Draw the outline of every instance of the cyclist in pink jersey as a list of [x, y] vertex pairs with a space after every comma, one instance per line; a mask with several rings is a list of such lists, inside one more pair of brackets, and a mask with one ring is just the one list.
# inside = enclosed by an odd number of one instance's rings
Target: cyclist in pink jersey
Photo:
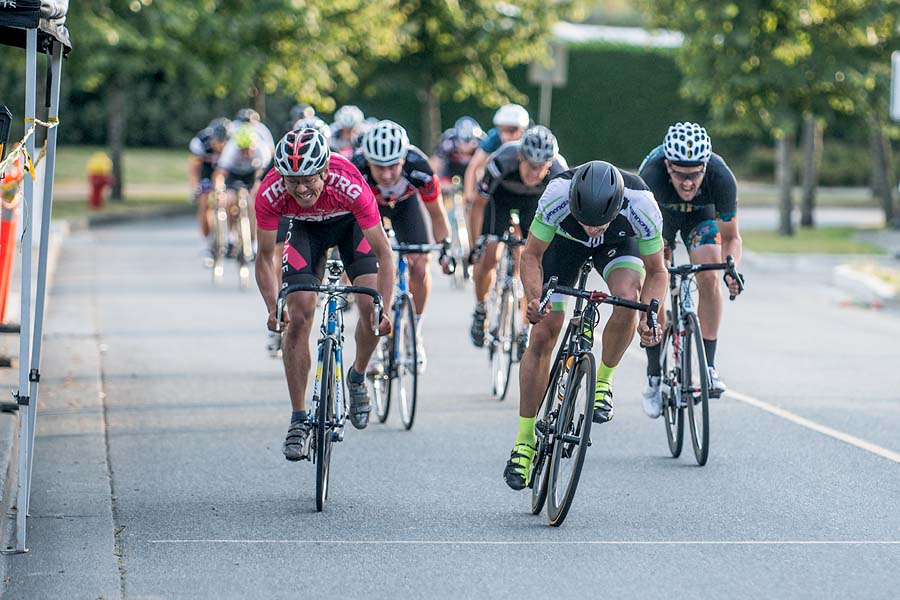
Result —
[[[279, 219], [285, 217], [289, 220], [282, 259], [281, 286], [299, 283], [318, 284], [322, 281], [328, 249], [338, 246], [347, 275], [353, 284], [377, 289], [382, 294], [385, 306], [389, 306], [394, 282], [392, 250], [383, 228], [375, 198], [358, 170], [346, 159], [330, 152], [324, 136], [313, 128], [290, 131], [278, 143], [275, 154], [275, 166], [264, 178], [256, 197], [259, 248], [256, 264], [256, 280], [268, 310], [268, 329], [275, 331], [279, 277], [275, 266], [274, 255]], [[305, 392], [311, 361], [309, 337], [315, 317], [316, 293], [298, 292], [288, 296], [283, 319], [285, 323], [283, 360], [293, 413], [282, 451], [288, 460], [300, 460], [308, 455], [311, 429], [305, 409]], [[347, 377], [350, 400], [350, 420], [358, 430], [366, 427], [371, 406], [364, 378], [365, 369], [377, 343], [372, 300], [366, 296], [358, 296], [360, 319], [355, 330], [356, 355]], [[384, 316], [379, 326], [379, 335], [388, 334], [392, 326]]]

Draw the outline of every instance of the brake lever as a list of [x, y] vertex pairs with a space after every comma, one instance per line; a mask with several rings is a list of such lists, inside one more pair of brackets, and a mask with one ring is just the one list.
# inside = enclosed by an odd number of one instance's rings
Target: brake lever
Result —
[[[554, 291], [558, 284], [558, 276], [552, 276], [545, 285], [542, 290], [542, 298], [539, 305], [538, 314], [542, 314], [546, 308]], [[534, 325], [535, 321], [530, 323]]]

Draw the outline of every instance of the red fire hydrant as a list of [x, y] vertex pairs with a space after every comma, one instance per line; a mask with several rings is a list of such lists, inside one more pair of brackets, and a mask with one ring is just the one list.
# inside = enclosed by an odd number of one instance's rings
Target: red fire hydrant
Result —
[[94, 209], [102, 209], [105, 201], [105, 191], [113, 184], [112, 171], [112, 163], [109, 157], [103, 152], [96, 152], [89, 157], [86, 170], [90, 189], [88, 201], [89, 208]]

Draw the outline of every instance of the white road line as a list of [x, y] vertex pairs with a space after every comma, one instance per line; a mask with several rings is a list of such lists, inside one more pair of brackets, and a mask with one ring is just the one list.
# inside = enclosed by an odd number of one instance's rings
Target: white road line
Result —
[[726, 391], [725, 395], [817, 432], [851, 445], [897, 463], [900, 463], [900, 454], [862, 439], [815, 422], [805, 418], [779, 407], [735, 391]]
[[443, 540], [372, 540], [258, 539], [172, 539], [168, 540], [147, 540], [151, 544], [315, 544], [338, 545], [450, 545], [511, 546], [526, 545], [619, 546], [665, 546], [669, 545], [716, 546], [758, 546], [763, 545], [786, 546], [841, 546], [860, 545], [883, 546], [900, 546], [900, 540], [721, 540], [678, 540], [646, 541], [633, 540], [539, 541]]
[[[895, 452], [854, 436], [815, 422], [795, 414], [787, 410], [739, 392], [728, 390], [724, 395], [794, 423], [853, 446], [900, 464], [900, 453]], [[625, 353], [635, 358], [645, 359], [645, 354], [630, 347]]]

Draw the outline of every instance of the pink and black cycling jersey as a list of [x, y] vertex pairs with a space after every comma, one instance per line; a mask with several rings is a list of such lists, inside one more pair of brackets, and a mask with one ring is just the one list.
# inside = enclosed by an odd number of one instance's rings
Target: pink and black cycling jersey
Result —
[[357, 168], [348, 160], [340, 155], [332, 154], [323, 191], [314, 205], [309, 208], [304, 208], [287, 192], [283, 178], [275, 169], [271, 169], [264, 178], [257, 193], [255, 204], [258, 227], [266, 231], [277, 231], [280, 217], [286, 217], [310, 221], [321, 221], [349, 214], [353, 215], [362, 230], [380, 225], [381, 219], [377, 204], [370, 188]]

